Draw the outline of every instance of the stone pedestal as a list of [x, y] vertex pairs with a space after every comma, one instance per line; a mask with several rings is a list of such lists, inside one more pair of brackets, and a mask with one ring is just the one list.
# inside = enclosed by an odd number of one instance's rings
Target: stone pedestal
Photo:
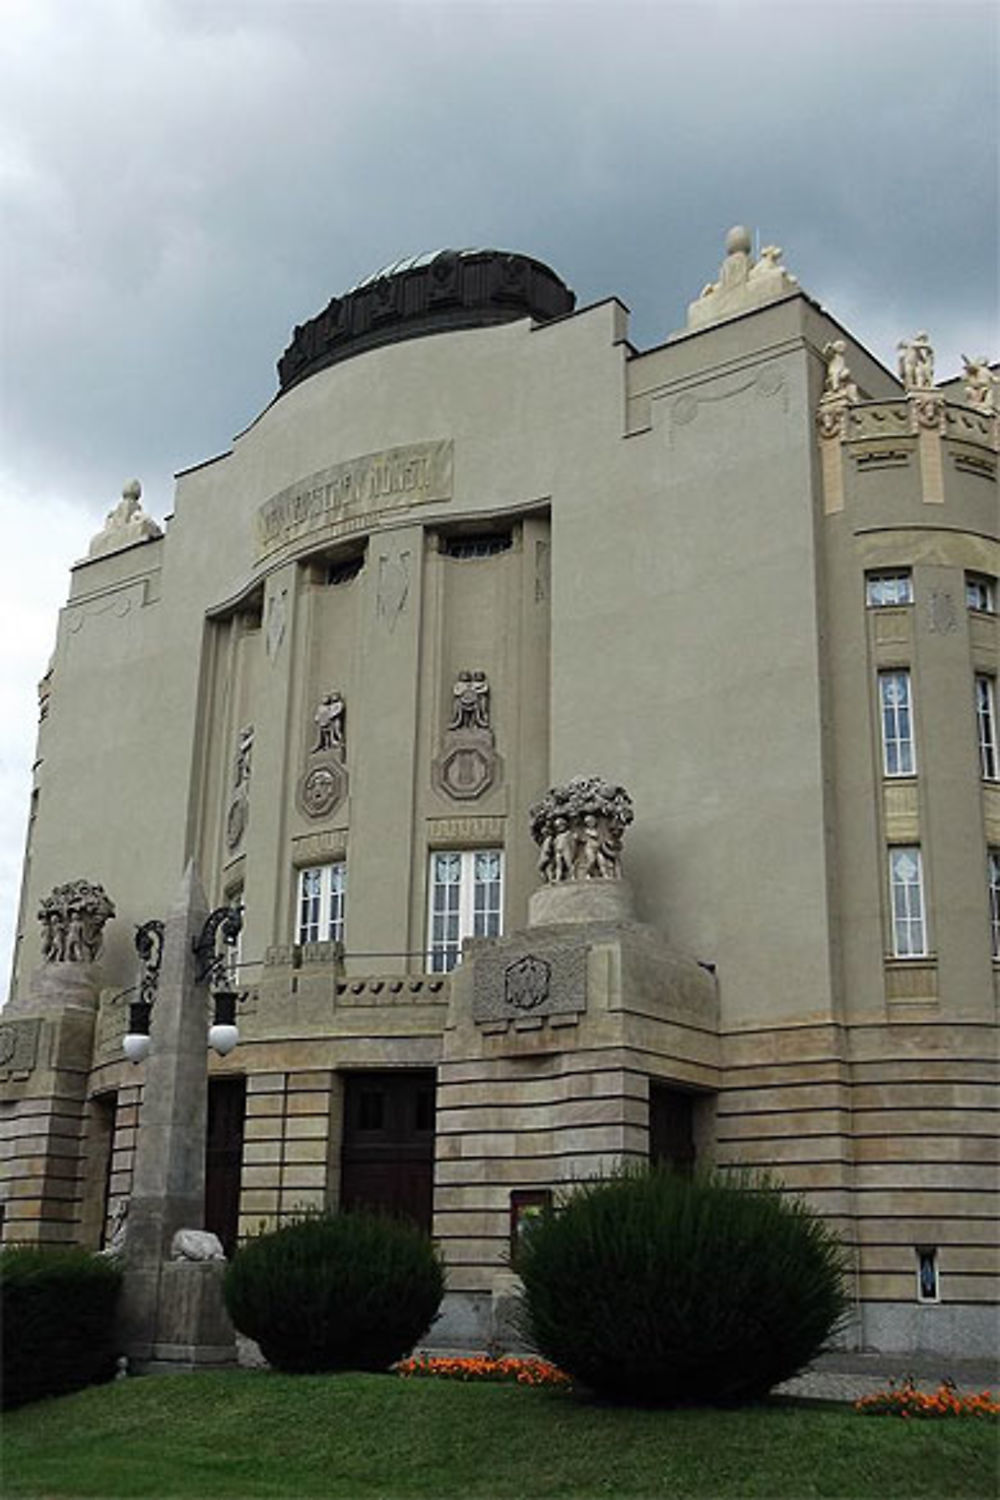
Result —
[[101, 971], [93, 963], [45, 963], [34, 975], [29, 991], [0, 1013], [0, 1100], [5, 1106], [5, 1154], [0, 1169], [0, 1194], [4, 1211], [3, 1239], [7, 1242], [59, 1244], [76, 1242], [79, 1230], [84, 1117]]
[[519, 1338], [513, 1309], [518, 1287], [509, 1262], [521, 1212], [572, 1190], [575, 1183], [648, 1158], [650, 1082], [710, 1097], [718, 1087], [718, 1005], [715, 978], [694, 960], [672, 949], [656, 929], [633, 921], [629, 887], [619, 879], [592, 879], [550, 884], [531, 897], [529, 927], [501, 938], [467, 942], [451, 983], [451, 1002], [438, 1077], [434, 1232], [445, 1256], [449, 1289], [442, 1316], [429, 1337], [439, 1348], [471, 1342], [497, 1348], [516, 1347]]
[[634, 906], [631, 888], [626, 881], [619, 879], [582, 880], [545, 884], [529, 897], [528, 920], [529, 928], [570, 923], [608, 922], [621, 923], [634, 920]]

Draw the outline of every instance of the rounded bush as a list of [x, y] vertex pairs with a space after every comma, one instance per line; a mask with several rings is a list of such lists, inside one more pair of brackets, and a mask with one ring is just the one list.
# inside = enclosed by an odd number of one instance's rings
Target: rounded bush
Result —
[[438, 1256], [428, 1237], [409, 1223], [358, 1211], [310, 1217], [249, 1240], [236, 1254], [226, 1271], [224, 1299], [236, 1329], [257, 1341], [268, 1363], [284, 1371], [383, 1370], [410, 1351], [436, 1315], [445, 1286]]
[[114, 1336], [114, 1316], [123, 1276], [117, 1264], [76, 1247], [12, 1246], [0, 1250], [0, 1322], [2, 1326], [3, 1406], [11, 1407], [46, 1396], [65, 1393], [108, 1378], [114, 1374], [117, 1350]]
[[581, 1383], [610, 1398], [659, 1404], [732, 1403], [754, 1399], [808, 1365], [828, 1340], [847, 1309], [840, 1242], [800, 1201], [784, 1196], [768, 1178], [705, 1176], [688, 1179], [660, 1169], [582, 1186], [560, 1209], [548, 1211], [534, 1223], [518, 1253], [517, 1269], [523, 1280], [526, 1332], [540, 1352]]

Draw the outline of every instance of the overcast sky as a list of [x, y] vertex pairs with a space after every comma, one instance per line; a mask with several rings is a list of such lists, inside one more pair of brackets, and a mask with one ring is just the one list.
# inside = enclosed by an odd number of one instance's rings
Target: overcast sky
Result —
[[743, 221], [780, 246], [803, 286], [888, 364], [899, 338], [929, 329], [940, 378], [958, 372], [961, 353], [997, 355], [998, 8], [991, 0], [657, 3], [628, 0], [412, 0], [403, 4], [317, 0], [3, 0], [0, 63], [0, 174], [3, 385], [0, 732], [0, 997], [6, 990], [36, 723], [35, 685], [47, 662], [69, 572], [129, 476], [141, 478], [146, 508], [160, 520], [171, 509], [172, 473], [223, 450], [275, 392], [274, 365], [294, 325], [383, 263], [438, 247], [492, 246], [529, 252], [555, 267], [585, 303], [616, 293], [633, 310], [632, 341], [647, 347], [682, 325], [686, 305], [717, 272], [726, 228]]

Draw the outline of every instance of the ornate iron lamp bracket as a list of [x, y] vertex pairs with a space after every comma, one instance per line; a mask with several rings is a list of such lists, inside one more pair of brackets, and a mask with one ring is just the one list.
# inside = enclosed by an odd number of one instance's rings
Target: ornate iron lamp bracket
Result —
[[163, 953], [164, 922], [159, 919], [150, 919], [136, 928], [134, 945], [142, 966], [139, 983], [140, 1001], [150, 1006], [155, 1002]]
[[220, 930], [224, 943], [231, 947], [235, 945], [242, 927], [242, 907], [237, 905], [217, 908], [209, 915], [199, 935], [192, 940], [192, 948], [197, 960], [195, 982], [214, 988], [226, 979], [226, 961], [225, 954], [216, 953], [216, 943]]

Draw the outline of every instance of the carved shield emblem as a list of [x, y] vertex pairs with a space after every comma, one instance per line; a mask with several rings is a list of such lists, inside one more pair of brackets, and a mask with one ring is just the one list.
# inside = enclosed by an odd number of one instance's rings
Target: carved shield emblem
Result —
[[505, 999], [510, 1006], [522, 1011], [531, 1011], [548, 998], [550, 979], [550, 964], [529, 954], [507, 966], [504, 976], [505, 984]]

